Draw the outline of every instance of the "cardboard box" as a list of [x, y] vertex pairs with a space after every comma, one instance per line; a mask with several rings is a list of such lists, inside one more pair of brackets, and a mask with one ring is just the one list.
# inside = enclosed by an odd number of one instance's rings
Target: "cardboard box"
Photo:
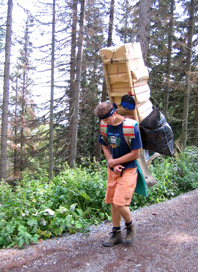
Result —
[[136, 105], [137, 109], [139, 115], [143, 115], [143, 113], [149, 111], [151, 112], [153, 109], [153, 108], [152, 104], [150, 100], [148, 100], [144, 102]]
[[144, 91], [146, 92], [143, 92], [139, 94], [135, 95], [136, 102], [137, 104], [141, 104], [141, 103], [150, 99], [150, 92], [148, 91]]
[[120, 61], [125, 60], [125, 54], [129, 53], [128, 54], [130, 57], [130, 59], [138, 58], [142, 58], [142, 53], [140, 43], [126, 43], [126, 44], [119, 46], [113, 47], [103, 48], [100, 50], [100, 54], [101, 56], [105, 56], [105, 59], [109, 61], [119, 60]]
[[145, 66], [142, 54], [140, 43], [128, 43], [123, 45], [115, 47], [105, 48], [101, 49], [100, 52], [104, 68], [107, 86], [107, 90], [109, 95], [110, 101], [116, 103], [118, 106], [118, 112], [124, 115], [125, 111], [120, 105], [122, 96], [128, 93], [132, 93], [134, 95], [136, 102], [136, 107], [134, 111], [134, 115], [130, 110], [130, 115], [138, 116], [139, 121], [144, 119], [153, 109], [152, 104], [149, 99], [150, 99], [150, 90], [148, 84], [148, 80], [149, 76], [147, 67]]

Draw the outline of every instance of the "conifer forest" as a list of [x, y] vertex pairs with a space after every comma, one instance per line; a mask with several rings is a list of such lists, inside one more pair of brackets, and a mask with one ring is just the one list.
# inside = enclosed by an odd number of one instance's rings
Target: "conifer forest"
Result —
[[46, 171], [50, 177], [55, 176], [67, 165], [72, 168], [77, 165], [104, 160], [98, 140], [99, 130], [99, 121], [94, 114], [94, 110], [99, 102], [108, 100], [107, 88], [105, 84], [103, 66], [99, 52], [102, 48], [122, 45], [123, 44], [140, 42], [144, 60], [149, 72], [149, 78], [148, 82], [151, 92], [151, 100], [154, 108], [159, 108], [172, 128], [174, 136], [174, 148], [179, 152], [189, 146], [198, 146], [198, 0], [106, 0], [0, 0], [0, 100], [1, 136], [0, 179], [18, 179], [24, 170], [31, 172]]

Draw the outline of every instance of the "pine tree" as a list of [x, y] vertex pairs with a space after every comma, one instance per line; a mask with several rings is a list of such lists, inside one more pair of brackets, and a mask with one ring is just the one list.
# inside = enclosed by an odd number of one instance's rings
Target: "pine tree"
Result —
[[140, 42], [142, 50], [144, 62], [147, 63], [147, 57], [149, 45], [150, 32], [151, 18], [151, 8], [152, 0], [141, 0], [139, 6], [139, 15], [137, 37], [137, 42]]
[[54, 77], [55, 53], [55, 16], [56, 4], [56, 0], [53, 0], [53, 4], [52, 23], [52, 38], [51, 61], [51, 92], [50, 111], [50, 130], [49, 149], [49, 176], [50, 180], [52, 179], [53, 175], [53, 150], [54, 132], [53, 116], [54, 108]]
[[137, 22], [138, 14], [139, 10], [138, 5], [136, 5], [132, 2], [128, 0], [123, 0], [118, 3], [117, 2], [118, 8], [116, 9], [116, 13], [117, 23], [115, 24], [116, 30], [116, 32], [120, 38], [120, 39], [124, 44], [127, 43], [134, 42], [136, 41], [137, 31]]
[[7, 162], [7, 142], [8, 122], [8, 113], [9, 93], [9, 86], [10, 66], [11, 45], [12, 25], [12, 17], [13, 1], [9, 0], [8, 3], [7, 19], [6, 34], [5, 56], [4, 77], [4, 83], [3, 98], [2, 119], [1, 141], [1, 147], [0, 168], [0, 180], [3, 179], [1, 178], [6, 179]]
[[191, 82], [190, 77], [191, 69], [192, 49], [192, 45], [194, 29], [195, 19], [194, 21], [195, 5], [195, 1], [193, 0], [190, 1], [189, 14], [188, 33], [187, 45], [186, 52], [187, 50], [186, 63], [186, 86], [184, 95], [183, 112], [183, 116], [182, 133], [182, 137], [181, 142], [184, 149], [186, 147], [188, 130], [188, 119], [189, 105], [191, 86]]
[[70, 167], [74, 167], [74, 166], [76, 162], [77, 149], [78, 133], [78, 128], [79, 112], [80, 84], [82, 68], [82, 60], [83, 48], [84, 30], [85, 10], [85, 0], [81, 0], [80, 22], [79, 30], [78, 43], [78, 49], [76, 67], [76, 77], [74, 89], [74, 94], [72, 102], [72, 109], [71, 107], [72, 112], [70, 124], [71, 130], [71, 137], [72, 135], [71, 142], [71, 151], [68, 162]]
[[80, 120], [79, 124], [78, 143], [78, 162], [84, 157], [91, 157], [96, 156], [97, 137], [98, 129], [96, 119], [94, 115], [94, 109], [101, 97], [102, 84], [101, 79], [103, 76], [101, 61], [99, 51], [103, 46], [105, 41], [103, 33], [104, 26], [103, 19], [104, 10], [103, 9], [103, 4], [99, 1], [88, 0], [86, 8], [86, 21], [85, 28], [84, 47], [83, 62], [82, 71], [81, 90], [79, 116]]
[[169, 14], [168, 32], [168, 37], [167, 54], [166, 71], [166, 83], [164, 93], [164, 107], [165, 113], [168, 112], [169, 97], [170, 87], [170, 83], [169, 85], [170, 80], [171, 70], [171, 64], [172, 56], [171, 58], [172, 52], [173, 35], [174, 11], [175, 1], [173, 0], [171, 0], [169, 8], [170, 12], [169, 11], [170, 16]]
[[34, 143], [32, 134], [33, 130], [36, 126], [35, 117], [35, 106], [32, 95], [31, 90], [33, 84], [32, 75], [33, 67], [30, 60], [32, 51], [32, 44], [30, 41], [30, 29], [33, 22], [30, 14], [28, 14], [27, 19], [25, 25], [25, 31], [24, 36], [20, 43], [22, 47], [20, 50], [20, 55], [17, 60], [16, 71], [12, 76], [12, 88], [13, 90], [11, 100], [12, 104], [11, 105], [14, 113], [11, 117], [10, 126], [10, 140], [12, 140], [13, 154], [14, 159], [13, 160], [14, 176], [20, 176], [20, 173], [30, 164], [33, 154], [31, 154], [34, 149]]

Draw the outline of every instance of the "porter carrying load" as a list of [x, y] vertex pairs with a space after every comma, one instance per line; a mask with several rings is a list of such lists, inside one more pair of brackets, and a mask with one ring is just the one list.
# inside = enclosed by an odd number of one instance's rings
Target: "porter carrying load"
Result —
[[[145, 118], [151, 114], [153, 110], [153, 106], [150, 100], [150, 90], [148, 84], [148, 80], [149, 76], [147, 67], [144, 64], [140, 43], [128, 43], [121, 46], [115, 47], [104, 48], [100, 50], [100, 54], [102, 60], [107, 90], [110, 102], [115, 103], [118, 107], [117, 112], [122, 115], [129, 117], [135, 120], [140, 124]], [[138, 169], [140, 174], [137, 180], [143, 179], [143, 183], [145, 181], [148, 187], [155, 185], [157, 183], [156, 181], [149, 171], [145, 158], [143, 149], [140, 156], [141, 157], [137, 160], [138, 164]]]

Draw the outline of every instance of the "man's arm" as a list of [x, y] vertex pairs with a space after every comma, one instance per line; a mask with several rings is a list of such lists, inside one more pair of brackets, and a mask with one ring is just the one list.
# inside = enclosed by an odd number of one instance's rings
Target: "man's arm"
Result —
[[131, 152], [124, 155], [118, 158], [114, 159], [113, 160], [112, 156], [108, 159], [107, 157], [108, 163], [108, 165], [111, 167], [113, 167], [117, 165], [121, 165], [121, 164], [129, 162], [138, 159], [140, 155], [140, 150], [142, 149], [135, 149], [137, 150], [132, 150]]
[[107, 160], [107, 161], [112, 158], [112, 156], [108, 146], [102, 145], [102, 148], [105, 156]]
[[[102, 148], [105, 156], [108, 162], [110, 161], [113, 160], [112, 157], [111, 153], [108, 146], [106, 146], [102, 145]], [[109, 162], [108, 164], [108, 166], [114, 169], [114, 171], [116, 174], [120, 174], [125, 167], [123, 167], [123, 166], [119, 164], [112, 166], [109, 165]]]

